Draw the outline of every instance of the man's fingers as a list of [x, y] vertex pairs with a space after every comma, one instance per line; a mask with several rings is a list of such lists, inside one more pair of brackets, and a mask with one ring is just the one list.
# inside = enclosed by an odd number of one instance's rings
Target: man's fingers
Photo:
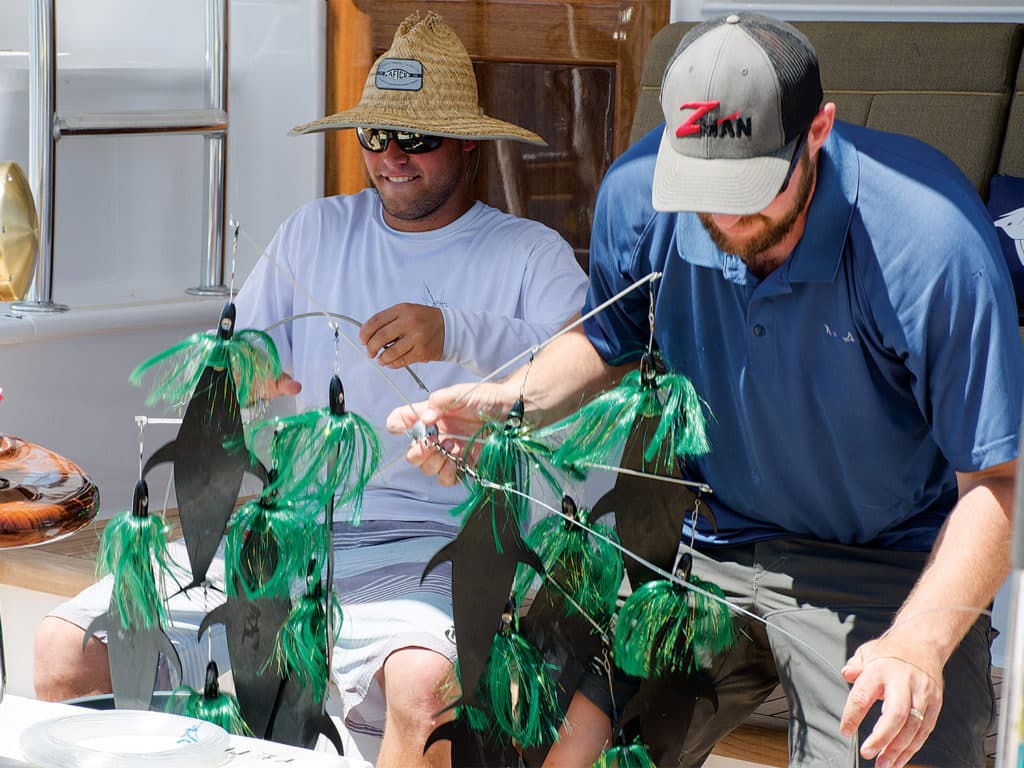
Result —
[[933, 729], [942, 706], [942, 688], [926, 671], [903, 658], [894, 656], [873, 656], [877, 646], [864, 646], [844, 667], [843, 674], [846, 679], [855, 678], [840, 723], [841, 733], [848, 738], [855, 734], [875, 701], [882, 700], [882, 712], [870, 733], [861, 744], [860, 753], [864, 759], [875, 759], [877, 768], [900, 768], [910, 762]]
[[875, 757], [878, 768], [903, 768], [913, 757], [922, 746], [934, 728], [941, 705], [921, 703], [919, 707], [902, 703], [898, 705], [892, 704], [888, 698], [883, 706], [883, 713], [868, 739], [862, 744], [861, 755], [868, 759]]
[[389, 323], [389, 325], [383, 327], [371, 335], [365, 343], [368, 357], [372, 358], [376, 358], [384, 351], [395, 341], [398, 336]]
[[846, 682], [851, 684], [855, 683], [857, 679], [863, 671], [863, 658], [859, 649], [846, 663], [841, 672], [842, 676]]
[[411, 428], [420, 418], [419, 414], [426, 410], [426, 402], [420, 402], [412, 405], [402, 406], [394, 409], [388, 416], [386, 422], [386, 428], [389, 433], [394, 434], [402, 434]]
[[881, 699], [883, 695], [883, 690], [880, 681], [869, 681], [867, 676], [861, 676], [850, 691], [842, 715], [840, 723], [840, 731], [847, 739], [853, 736], [875, 701]]
[[270, 400], [283, 395], [292, 396], [299, 394], [302, 388], [301, 383], [297, 381], [289, 375], [283, 373], [275, 380], [265, 380], [258, 388], [258, 392], [257, 397], [264, 400]]
[[400, 367], [411, 362], [418, 362], [414, 359], [406, 359], [414, 356], [415, 346], [408, 336], [396, 339], [395, 341], [384, 346], [377, 358], [378, 364], [385, 367], [394, 368]]
[[900, 755], [909, 744], [920, 727], [921, 720], [911, 715], [911, 706], [910, 697], [904, 690], [899, 693], [891, 692], [887, 694], [882, 707], [882, 713], [869, 736], [861, 745], [861, 755], [868, 760], [884, 754], [887, 760]]
[[280, 393], [284, 395], [294, 396], [300, 393], [302, 389], [302, 384], [287, 374], [282, 374], [277, 381], [277, 388]]
[[901, 768], [908, 763], [921, 748], [933, 730], [936, 724], [941, 705], [933, 708], [933, 711], [924, 711], [924, 717], [910, 744], [903, 753], [896, 758], [897, 761], [893, 763], [893, 768]]
[[[365, 321], [360, 328], [359, 333], [359, 337], [360, 343], [367, 345], [374, 335], [378, 334], [384, 326], [394, 321], [399, 316], [396, 311], [396, 307], [389, 307], [375, 314]], [[379, 345], [384, 343], [380, 341]]]
[[[419, 467], [421, 472], [427, 475], [438, 475], [439, 482], [443, 485], [453, 485], [455, 480], [456, 468], [451, 460], [434, 445], [428, 441], [414, 441], [407, 452], [406, 459], [412, 464]], [[452, 440], [446, 440], [441, 443], [450, 452], [454, 452], [456, 448]], [[451, 469], [446, 466], [451, 464]]]

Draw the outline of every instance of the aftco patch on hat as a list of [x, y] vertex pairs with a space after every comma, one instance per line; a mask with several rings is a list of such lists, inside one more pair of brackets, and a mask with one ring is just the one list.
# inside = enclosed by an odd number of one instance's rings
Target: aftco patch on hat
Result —
[[411, 59], [389, 59], [380, 60], [376, 73], [375, 80], [375, 87], [382, 90], [400, 90], [417, 91], [421, 89], [423, 81], [423, 66], [420, 61]]

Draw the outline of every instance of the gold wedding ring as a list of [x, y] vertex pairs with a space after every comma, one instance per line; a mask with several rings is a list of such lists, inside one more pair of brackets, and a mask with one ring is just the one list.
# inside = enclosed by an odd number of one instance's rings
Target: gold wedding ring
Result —
[[923, 721], [925, 717], [924, 713], [920, 710], [916, 708], [911, 708], [909, 714], [913, 717], [917, 718], [918, 720]]

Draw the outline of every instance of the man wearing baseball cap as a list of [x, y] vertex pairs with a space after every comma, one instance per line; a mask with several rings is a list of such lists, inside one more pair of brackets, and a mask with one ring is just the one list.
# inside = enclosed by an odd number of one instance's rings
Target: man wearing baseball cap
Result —
[[[237, 297], [237, 327], [263, 329], [290, 320], [272, 331], [286, 374], [276, 384], [275, 392], [297, 395], [298, 411], [325, 408], [333, 372], [344, 382], [347, 409], [368, 419], [381, 433], [387, 412], [427, 390], [488, 373], [561, 328], [582, 304], [587, 280], [566, 240], [544, 225], [508, 215], [474, 199], [469, 186], [479, 142], [502, 139], [545, 145], [537, 134], [481, 112], [472, 63], [460, 40], [439, 15], [412, 15], [399, 26], [392, 44], [370, 70], [358, 105], [296, 128], [293, 134], [355, 128], [371, 188], [357, 194], [320, 199], [305, 205], [284, 222]], [[450, 766], [450, 741], [424, 746], [457, 688], [451, 678], [457, 648], [452, 617], [450, 569], [442, 566], [424, 577], [424, 566], [460, 529], [449, 511], [466, 498], [464, 489], [441, 488], [401, 460], [407, 440], [384, 435], [381, 469], [364, 490], [360, 525], [349, 524], [351, 510], [340, 510], [334, 531], [335, 582], [345, 615], [333, 657], [332, 678], [341, 693], [346, 726], [370, 758], [379, 739], [378, 767]], [[64, 698], [109, 687], [105, 646], [92, 639], [83, 657], [81, 627], [106, 608], [110, 585], [70, 603], [44, 622], [38, 645], [37, 692], [45, 698]], [[195, 647], [194, 631], [176, 643], [185, 663]], [[357, 329], [340, 320], [337, 336], [324, 312], [362, 321]], [[217, 600], [211, 591], [211, 602], [196, 609], [193, 627]], [[205, 669], [206, 643], [197, 649]]]
[[[653, 285], [655, 345], [671, 370], [688, 376], [705, 402], [711, 453], [685, 462], [684, 476], [708, 484], [717, 525], [684, 525], [684, 547], [694, 538], [694, 573], [721, 586], [730, 600], [758, 617], [735, 614], [738, 643], [702, 670], [714, 693], [679, 690], [679, 699], [695, 702], [674, 743], [649, 743], [656, 765], [695, 766], [781, 682], [790, 702], [790, 766], [856, 765], [857, 754], [884, 768], [909, 764], [956, 767], [984, 764], [983, 740], [994, 714], [988, 649], [992, 632], [986, 609], [1009, 569], [1010, 516], [1024, 381], [1024, 359], [1009, 278], [989, 219], [974, 189], [949, 160], [920, 141], [838, 122], [834, 103], [823, 103], [816, 54], [800, 31], [776, 19], [739, 13], [701, 24], [685, 35], [664, 74], [661, 96], [665, 122], [619, 158], [603, 180], [595, 215], [587, 312], [651, 271], [663, 274]], [[527, 418], [543, 422], [562, 416], [636, 366], [648, 343], [648, 294], [638, 290], [548, 347], [533, 361], [526, 387]], [[423, 419], [440, 427], [487, 407], [497, 414], [519, 395], [522, 373], [471, 392], [461, 385], [431, 394]], [[422, 442], [409, 448], [408, 460], [450, 484], [455, 469], [446, 457]], [[399, 409], [388, 422], [397, 431], [413, 417]]]

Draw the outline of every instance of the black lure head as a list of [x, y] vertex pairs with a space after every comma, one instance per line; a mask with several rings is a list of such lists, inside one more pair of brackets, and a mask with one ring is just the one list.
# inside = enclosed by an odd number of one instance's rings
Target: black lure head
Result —
[[692, 570], [693, 560], [692, 556], [690, 552], [685, 552], [681, 557], [677, 568], [674, 575], [689, 583]]
[[337, 375], [333, 375], [330, 382], [329, 391], [329, 406], [331, 414], [335, 416], [341, 416], [346, 413], [345, 396], [344, 388], [340, 379]]
[[508, 414], [503, 429], [507, 432], [512, 432], [517, 431], [522, 428], [524, 421], [525, 408], [521, 398], [515, 401]]
[[561, 505], [561, 510], [564, 517], [563, 519], [564, 529], [569, 530], [578, 527], [572, 522], [573, 520], [582, 522], [580, 511], [573, 498], [566, 494], [562, 496]]
[[651, 353], [645, 352], [642, 356], [640, 362], [640, 380], [643, 385], [651, 387], [656, 387], [656, 382], [657, 376], [663, 371], [658, 371], [659, 367], [655, 358]]
[[498, 632], [501, 635], [507, 637], [513, 630], [513, 624], [515, 619], [516, 607], [511, 595], [510, 594], [500, 618]]
[[275, 485], [279, 475], [277, 467], [271, 466], [267, 471], [267, 480], [259, 497], [258, 502], [262, 507], [270, 509], [275, 507], [275, 503], [279, 496], [279, 490]]
[[230, 340], [233, 335], [236, 319], [236, 309], [233, 302], [228, 302], [223, 309], [218, 326], [218, 337], [223, 340]]
[[218, 679], [219, 677], [219, 671], [216, 662], [211, 660], [208, 664], [206, 670], [204, 691], [203, 695], [205, 699], [209, 700], [217, 698], [220, 694]]
[[318, 562], [316, 557], [312, 557], [307, 567], [306, 584], [305, 594], [310, 597], [320, 600], [323, 595], [323, 588], [318, 567]]
[[136, 484], [133, 495], [133, 502], [132, 513], [134, 517], [141, 518], [148, 517], [148, 487], [144, 479], [139, 479]]

